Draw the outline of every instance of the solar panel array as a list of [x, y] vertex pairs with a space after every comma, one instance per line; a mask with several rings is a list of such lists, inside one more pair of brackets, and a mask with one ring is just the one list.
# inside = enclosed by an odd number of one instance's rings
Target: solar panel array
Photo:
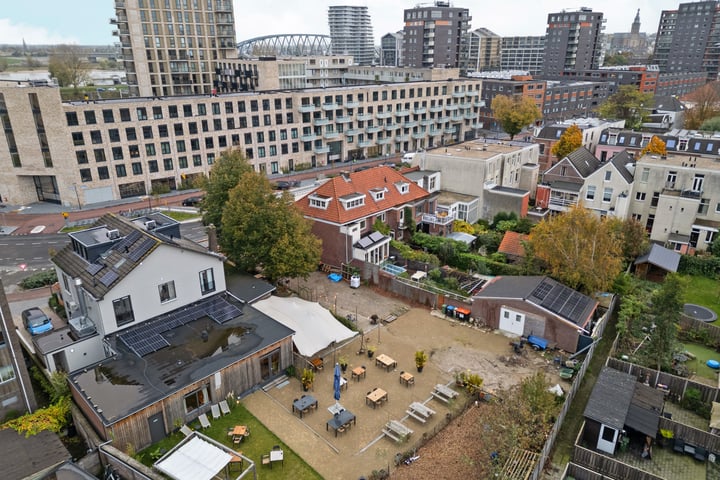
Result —
[[582, 294], [562, 285], [556, 285], [543, 301], [542, 306], [555, 313], [574, 322], [579, 321], [579, 316], [586, 308], [590, 299]]
[[162, 334], [173, 329], [203, 317], [208, 316], [216, 322], [222, 324], [243, 314], [240, 309], [220, 296], [212, 297], [165, 314], [151, 321], [146, 322], [118, 335], [119, 339], [134, 352], [141, 357], [170, 345]]
[[531, 295], [543, 301], [547, 295], [552, 289], [553, 285], [547, 282], [543, 281], [535, 288]]
[[113, 250], [119, 251], [119, 252], [123, 251], [126, 246], [128, 247], [136, 242], [142, 235], [139, 231], [133, 229], [133, 231], [113, 246]]
[[110, 270], [104, 274], [100, 279], [100, 282], [107, 287], [109, 287], [113, 282], [119, 278], [119, 273], [114, 270]]
[[103, 265], [96, 263], [91, 263], [86, 267], [86, 271], [91, 275], [94, 275], [104, 268], [104, 265]]
[[136, 262], [142, 258], [153, 246], [157, 242], [151, 238], [145, 238], [139, 245], [134, 247], [128, 254], [128, 258], [134, 262]]

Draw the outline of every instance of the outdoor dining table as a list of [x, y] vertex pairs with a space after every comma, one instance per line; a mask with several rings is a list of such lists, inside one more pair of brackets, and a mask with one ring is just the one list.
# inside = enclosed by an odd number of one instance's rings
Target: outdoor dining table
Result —
[[331, 426], [335, 432], [335, 436], [337, 436], [338, 429], [351, 422], [356, 425], [356, 418], [354, 414], [347, 410], [344, 410], [334, 415], [327, 423], [326, 426], [326, 432]]
[[284, 465], [284, 451], [280, 449], [273, 449], [270, 453], [270, 460], [271, 464], [270, 465], [272, 469], [272, 464], [275, 462], [280, 462]]
[[354, 379], [360, 380], [360, 378], [365, 378], [366, 374], [366, 369], [362, 366], [358, 366], [352, 370], [352, 375], [350, 376]]
[[402, 372], [399, 378], [400, 383], [405, 385], [406, 387], [410, 385], [410, 384], [414, 384], [414, 377], [411, 373], [407, 372]]
[[293, 413], [299, 412], [300, 418], [302, 418], [305, 411], [309, 409], [313, 405], [317, 406], [318, 402], [312, 395], [305, 395], [305, 396], [293, 402]]
[[395, 368], [397, 366], [397, 362], [386, 354], [381, 354], [376, 357], [376, 365], [385, 368], [388, 372], [391, 368]]
[[366, 403], [370, 404], [375, 408], [379, 404], [388, 399], [388, 394], [385, 390], [378, 388], [375, 389], [366, 396]]

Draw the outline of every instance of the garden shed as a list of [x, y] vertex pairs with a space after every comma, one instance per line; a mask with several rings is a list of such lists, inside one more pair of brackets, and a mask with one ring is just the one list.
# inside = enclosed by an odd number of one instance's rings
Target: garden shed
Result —
[[667, 273], [672, 272], [677, 272], [681, 256], [678, 252], [666, 248], [657, 244], [652, 244], [649, 251], [637, 258], [633, 264], [636, 276], [653, 281], [662, 281]]

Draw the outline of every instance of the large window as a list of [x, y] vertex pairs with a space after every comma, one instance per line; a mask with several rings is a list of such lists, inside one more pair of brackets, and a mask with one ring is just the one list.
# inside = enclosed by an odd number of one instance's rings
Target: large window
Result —
[[130, 296], [126, 296], [112, 301], [116, 320], [117, 327], [130, 323], [134, 321], [134, 316]]
[[0, 383], [4, 383], [15, 379], [15, 373], [13, 367], [10, 365], [4, 365], [0, 367]]
[[175, 288], [174, 281], [170, 281], [162, 284], [158, 286], [159, 294], [161, 303], [164, 303], [176, 299], [176, 293]]
[[212, 268], [204, 270], [199, 273], [200, 282], [201, 288], [201, 293], [206, 294], [215, 291], [215, 285], [213, 269]]
[[260, 358], [261, 378], [265, 380], [279, 373], [280, 361], [280, 349], [277, 349]]
[[209, 390], [209, 385], [204, 385], [204, 386], [188, 395], [184, 397], [184, 400], [186, 413], [189, 413], [201, 407], [210, 403]]
[[596, 188], [594, 185], [589, 185], [587, 188], [586, 195], [586, 199], [591, 201], [594, 200], [595, 196]]

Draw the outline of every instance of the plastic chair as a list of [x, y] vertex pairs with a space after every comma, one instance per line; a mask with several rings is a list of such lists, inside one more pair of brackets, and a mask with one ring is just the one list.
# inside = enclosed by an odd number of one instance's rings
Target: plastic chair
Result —
[[269, 465], [270, 463], [270, 455], [268, 454], [263, 454], [262, 457], [262, 465]]

